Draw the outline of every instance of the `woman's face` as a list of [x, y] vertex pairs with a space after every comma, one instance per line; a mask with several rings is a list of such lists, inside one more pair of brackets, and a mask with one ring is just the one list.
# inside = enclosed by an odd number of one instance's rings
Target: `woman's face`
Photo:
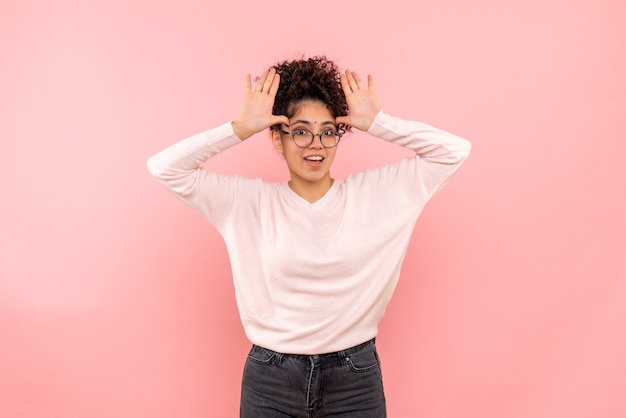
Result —
[[312, 143], [307, 148], [302, 148], [296, 145], [290, 135], [275, 131], [271, 132], [273, 144], [277, 151], [283, 154], [288, 166], [291, 178], [291, 187], [297, 192], [300, 187], [308, 188], [310, 187], [323, 189], [324, 193], [333, 184], [330, 175], [330, 169], [336, 153], [337, 147], [326, 148], [322, 145], [319, 134], [326, 129], [336, 130], [335, 119], [325, 104], [319, 101], [305, 100], [298, 104], [297, 112], [290, 119], [290, 125], [280, 127], [283, 131], [291, 133], [298, 129], [304, 129], [316, 135]]

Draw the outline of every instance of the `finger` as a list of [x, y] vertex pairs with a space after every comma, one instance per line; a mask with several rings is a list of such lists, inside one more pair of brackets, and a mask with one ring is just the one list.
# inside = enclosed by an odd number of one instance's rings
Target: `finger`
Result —
[[263, 73], [257, 82], [255, 91], [257, 92], [261, 92], [263, 88], [265, 82], [268, 76], [269, 72], [270, 71], [267, 71]]
[[277, 116], [273, 116], [271, 124], [273, 125], [278, 124], [283, 124], [287, 126], [289, 126], [289, 119], [287, 118], [288, 117], [283, 115], [279, 115]]
[[348, 96], [352, 91], [348, 82], [345, 74], [341, 74], [340, 76], [340, 80], [343, 91], [345, 96]]
[[347, 70], [346, 71], [346, 77], [351, 90], [351, 91], [355, 91], [358, 90], [358, 86], [355, 80], [353, 71]]
[[274, 79], [276, 74], [276, 70], [273, 68], [271, 68], [268, 73], [266, 78], [263, 84], [262, 92], [268, 93], [270, 90]]
[[251, 76], [252, 75], [248, 74], [246, 76], [246, 93], [251, 92]]
[[372, 91], [374, 91], [374, 83], [373, 76], [368, 74], [368, 89]]
[[337, 126], [342, 125], [350, 125], [350, 120], [349, 116], [340, 116], [335, 119], [335, 123]]
[[358, 89], [364, 89], [364, 87], [363, 82], [359, 76], [356, 72], [352, 72], [352, 75], [356, 85]]
[[280, 82], [280, 76], [279, 74], [275, 74], [275, 76], [274, 76], [271, 84], [269, 89], [269, 93], [271, 96], [275, 96], [278, 90]]

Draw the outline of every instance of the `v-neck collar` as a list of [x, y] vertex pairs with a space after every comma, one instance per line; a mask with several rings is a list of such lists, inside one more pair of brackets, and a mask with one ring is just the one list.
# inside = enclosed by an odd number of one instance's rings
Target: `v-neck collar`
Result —
[[288, 182], [281, 183], [282, 194], [290, 201], [300, 206], [306, 207], [310, 209], [315, 209], [324, 206], [336, 196], [340, 181], [335, 179], [330, 187], [324, 195], [314, 202], [310, 202], [299, 195], [289, 187]]

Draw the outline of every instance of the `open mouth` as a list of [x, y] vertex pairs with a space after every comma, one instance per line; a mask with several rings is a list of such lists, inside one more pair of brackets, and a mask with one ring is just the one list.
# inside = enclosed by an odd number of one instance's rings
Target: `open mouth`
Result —
[[310, 167], [315, 169], [320, 168], [324, 165], [323, 164], [325, 158], [323, 156], [317, 155], [313, 155], [309, 156], [303, 157], [306, 164]]

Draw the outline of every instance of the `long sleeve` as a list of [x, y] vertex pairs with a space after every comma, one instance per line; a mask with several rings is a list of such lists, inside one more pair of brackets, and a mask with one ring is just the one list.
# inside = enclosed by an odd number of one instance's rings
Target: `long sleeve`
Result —
[[411, 149], [425, 161], [439, 164], [454, 165], [462, 163], [467, 157], [471, 149], [470, 142], [460, 137], [421, 122], [404, 120], [387, 114], [381, 111], [376, 117], [368, 132], [370, 134]]
[[181, 200], [198, 211], [212, 222], [217, 223], [226, 215], [234, 200], [238, 178], [234, 176], [221, 176], [207, 171], [200, 166], [211, 157], [241, 142], [232, 131], [230, 122], [207, 131], [194, 135], [172, 145], [150, 158], [147, 163], [150, 173]]
[[470, 142], [465, 139], [421, 122], [404, 120], [381, 112], [376, 117], [368, 132], [372, 135], [412, 150], [416, 154], [414, 158], [410, 158], [400, 162], [355, 175], [355, 181], [378, 185], [372, 189], [372, 195], [383, 195], [392, 187], [395, 194], [400, 190], [405, 190], [408, 195], [418, 199], [420, 205], [424, 205], [449, 179], [458, 169], [469, 155], [471, 148]]

